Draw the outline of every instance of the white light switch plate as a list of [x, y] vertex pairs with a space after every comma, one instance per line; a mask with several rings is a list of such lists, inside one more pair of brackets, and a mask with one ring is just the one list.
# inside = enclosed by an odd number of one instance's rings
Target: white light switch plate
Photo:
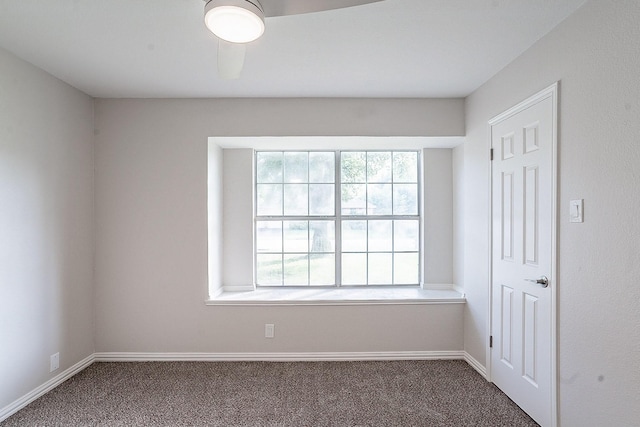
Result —
[[570, 200], [570, 222], [575, 223], [583, 223], [583, 199], [579, 199], [575, 200]]

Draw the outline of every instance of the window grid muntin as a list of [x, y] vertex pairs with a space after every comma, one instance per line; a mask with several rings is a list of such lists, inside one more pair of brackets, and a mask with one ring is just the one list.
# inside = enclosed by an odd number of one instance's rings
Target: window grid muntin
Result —
[[[414, 150], [344, 150], [339, 152], [339, 157], [337, 170], [342, 171], [342, 153], [364, 153], [364, 181], [343, 181], [342, 176], [336, 177], [336, 183], [340, 183], [340, 199], [342, 202], [342, 187], [345, 185], [363, 185], [365, 190], [365, 216], [401, 215], [395, 214], [396, 200], [394, 196], [396, 185], [416, 185], [415, 199], [416, 203], [415, 214], [408, 214], [419, 217], [420, 215], [420, 197], [421, 193], [420, 182], [420, 159], [419, 152]], [[390, 199], [391, 207], [391, 214], [381, 214], [369, 213], [370, 185], [389, 185], [391, 195]], [[369, 181], [369, 160], [370, 154], [376, 153], [390, 153], [390, 162], [391, 170], [388, 172], [390, 177], [388, 181]], [[416, 181], [395, 180], [395, 163], [394, 159], [396, 153], [415, 153], [415, 169]], [[343, 214], [350, 217], [355, 214]]]
[[[342, 231], [342, 224], [350, 222], [362, 221], [366, 223], [365, 230], [365, 242], [366, 246], [365, 251], [343, 250], [335, 256], [347, 254], [362, 254], [366, 255], [367, 264], [366, 267], [366, 283], [360, 284], [353, 284], [348, 286], [382, 286], [373, 284], [369, 278], [369, 254], [390, 254], [392, 258], [391, 272], [392, 282], [388, 285], [401, 286], [405, 285], [410, 286], [418, 284], [399, 284], [395, 283], [396, 264], [395, 259], [395, 254], [417, 254], [420, 263], [421, 244], [421, 234], [420, 219], [413, 216], [408, 216], [366, 216], [350, 217], [341, 221], [341, 227], [335, 227]], [[418, 242], [416, 250], [396, 250], [396, 226], [398, 221], [409, 221], [416, 222], [418, 226], [417, 231]], [[391, 250], [372, 250], [370, 247], [370, 231], [369, 222], [388, 221], [391, 223]], [[418, 273], [420, 270], [420, 264], [418, 266]], [[418, 282], [420, 278], [420, 273], [418, 275]]]
[[[392, 220], [392, 252], [368, 252], [349, 252], [345, 253], [361, 253], [367, 256], [367, 284], [352, 285], [358, 287], [384, 286], [370, 284], [368, 263], [370, 253], [389, 253], [392, 258], [392, 266], [391, 281], [395, 283], [395, 254], [417, 254], [418, 258], [417, 275], [417, 284], [399, 284], [391, 283], [392, 286], [419, 286], [422, 275], [422, 220], [421, 216], [422, 208], [422, 179], [421, 158], [419, 150], [314, 150], [302, 151], [294, 150], [290, 151], [282, 150], [261, 150], [256, 152], [256, 157], [260, 153], [282, 153], [282, 215], [257, 215], [257, 191], [255, 191], [254, 204], [256, 211], [254, 211], [254, 231], [256, 221], [303, 221], [332, 220], [335, 234], [334, 247], [334, 252], [305, 252], [308, 257], [307, 266], [307, 283], [304, 287], [319, 287], [323, 285], [310, 285], [310, 278], [311, 271], [309, 263], [311, 254], [334, 255], [335, 280], [333, 285], [328, 285], [324, 287], [346, 287], [341, 283], [342, 261], [342, 223], [346, 221], [357, 220], [367, 221], [367, 247], [368, 245], [368, 221], [385, 220]], [[334, 216], [325, 215], [285, 216], [284, 211], [285, 200], [284, 195], [284, 157], [286, 153], [300, 153], [307, 152], [307, 181], [310, 181], [310, 153], [335, 153], [334, 170], [334, 182], [319, 182], [323, 184], [333, 184], [334, 194]], [[360, 152], [365, 153], [365, 184], [366, 197], [368, 201], [368, 184], [391, 184], [391, 215], [368, 214], [364, 215], [342, 215], [342, 175], [341, 154], [350, 152]], [[407, 220], [416, 221], [418, 226], [418, 251], [395, 251], [395, 220]], [[394, 205], [393, 184], [416, 184], [416, 215], [393, 215]], [[390, 182], [368, 182], [368, 159], [369, 153], [386, 152], [391, 153], [391, 161]], [[415, 155], [416, 181], [394, 181], [394, 157], [395, 153], [411, 153]], [[284, 254], [284, 242], [282, 242], [283, 247], [282, 258], [282, 278], [280, 286], [284, 286]], [[261, 285], [257, 283], [257, 262], [253, 261], [256, 268], [254, 272], [254, 279], [258, 287], [270, 287], [274, 285]], [[310, 212], [310, 197], [307, 196], [307, 212]], [[254, 258], [258, 256], [258, 251], [254, 251]], [[284, 230], [282, 230], [282, 239], [284, 239]], [[256, 178], [254, 185], [258, 184]], [[308, 226], [307, 233], [311, 231]], [[307, 182], [307, 187], [312, 183]]]
[[[331, 285], [317, 285], [311, 284], [311, 267], [312, 255], [333, 255], [335, 259], [335, 242], [333, 245], [334, 251], [311, 251], [313, 242], [311, 231], [312, 231], [311, 223], [316, 223], [325, 221], [331, 224], [335, 230], [336, 224], [333, 217], [310, 217], [306, 216], [288, 217], [282, 217], [260, 217], [255, 222], [255, 227], [256, 231], [259, 223], [264, 223], [271, 222], [280, 223], [280, 251], [258, 250], [258, 232], [255, 233], [256, 245], [255, 244], [256, 268], [255, 279], [257, 284], [257, 270], [258, 262], [257, 258], [261, 255], [280, 255], [280, 263], [282, 274], [279, 285], [258, 285], [267, 287], [272, 286], [286, 286], [290, 287], [299, 286], [311, 286], [315, 287], [326, 286], [336, 286], [335, 282]], [[307, 255], [307, 285], [285, 285], [285, 255]], [[291, 223], [294, 222], [306, 222], [306, 243], [307, 249], [305, 252], [301, 251], [286, 250], [285, 245], [285, 223]]]

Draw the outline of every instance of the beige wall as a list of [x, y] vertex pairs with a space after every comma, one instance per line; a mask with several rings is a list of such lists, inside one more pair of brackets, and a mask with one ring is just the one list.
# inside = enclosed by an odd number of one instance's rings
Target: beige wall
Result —
[[[92, 99], [42, 71], [0, 49], [0, 407], [0, 411], [19, 398], [94, 352], [93, 339], [93, 103]], [[60, 369], [49, 374], [49, 357], [60, 352]]]
[[453, 277], [453, 203], [452, 149], [423, 149], [423, 167], [424, 183], [423, 216], [424, 240], [423, 244], [424, 282], [426, 288], [431, 286], [455, 284]]
[[[240, 99], [236, 100], [96, 100], [96, 107], [96, 351], [101, 352], [289, 352], [456, 351], [462, 348], [462, 306], [282, 307], [232, 307], [206, 306], [208, 272], [207, 245], [208, 208], [213, 212], [223, 212], [222, 199], [207, 203], [207, 181], [221, 176], [226, 154], [214, 149], [209, 171], [207, 167], [208, 137], [217, 136], [347, 135], [458, 136], [464, 132], [463, 100]], [[276, 323], [276, 340], [264, 340], [264, 323]], [[208, 271], [216, 281], [221, 279], [221, 271]], [[221, 223], [214, 218], [212, 230], [222, 230]], [[209, 265], [220, 265], [222, 252]], [[226, 190], [216, 187], [215, 192], [223, 197]], [[250, 269], [250, 265], [241, 265], [237, 268]], [[210, 237], [221, 240], [222, 234]]]
[[[467, 141], [463, 148], [455, 148], [454, 157], [463, 156], [462, 186], [465, 203], [458, 205], [459, 227], [464, 230], [464, 251], [456, 259], [464, 264], [463, 281], [468, 300], [465, 319], [465, 350], [484, 364], [487, 337], [488, 249], [489, 172], [487, 120], [556, 81], [560, 80], [559, 163], [559, 247], [558, 271], [559, 377], [560, 419], [563, 426], [637, 425], [640, 418], [640, 289], [637, 284], [640, 273], [640, 222], [635, 218], [640, 209], [639, 175], [640, 165], [640, 25], [640, 1], [597, 0], [588, 3], [467, 99]], [[584, 198], [585, 223], [569, 223], [569, 200]]]
[[[254, 151], [248, 147], [243, 149], [223, 149], [223, 162], [224, 196], [222, 203], [224, 211], [223, 222], [223, 260], [222, 267], [223, 281], [217, 284], [210, 281], [210, 295], [213, 296], [224, 288], [228, 291], [233, 291], [235, 286], [246, 290], [248, 286], [253, 286], [254, 268], [254, 260], [253, 245], [254, 241], [253, 226], [253, 214], [254, 210], [253, 197], [253, 161]], [[213, 195], [209, 194], [209, 198], [214, 199]], [[212, 140], [209, 145], [215, 145]]]

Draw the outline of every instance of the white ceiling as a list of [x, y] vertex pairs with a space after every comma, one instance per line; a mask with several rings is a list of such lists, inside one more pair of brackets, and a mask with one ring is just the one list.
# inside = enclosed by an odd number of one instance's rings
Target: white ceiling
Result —
[[94, 97], [418, 97], [464, 97], [472, 92], [583, 4], [586, 0], [387, 0], [362, 6], [302, 15], [267, 18], [265, 36], [248, 46], [243, 74], [239, 80], [220, 80], [216, 70], [217, 39], [205, 27], [203, 21], [204, 0], [0, 0], [0, 46]]

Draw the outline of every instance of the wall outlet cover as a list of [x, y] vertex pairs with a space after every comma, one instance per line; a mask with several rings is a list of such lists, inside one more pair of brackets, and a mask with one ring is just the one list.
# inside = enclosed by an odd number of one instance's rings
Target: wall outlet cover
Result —
[[59, 367], [59, 353], [56, 353], [50, 356], [50, 372], [52, 372], [58, 369]]
[[265, 324], [265, 338], [274, 338], [274, 334], [275, 330], [274, 324]]

